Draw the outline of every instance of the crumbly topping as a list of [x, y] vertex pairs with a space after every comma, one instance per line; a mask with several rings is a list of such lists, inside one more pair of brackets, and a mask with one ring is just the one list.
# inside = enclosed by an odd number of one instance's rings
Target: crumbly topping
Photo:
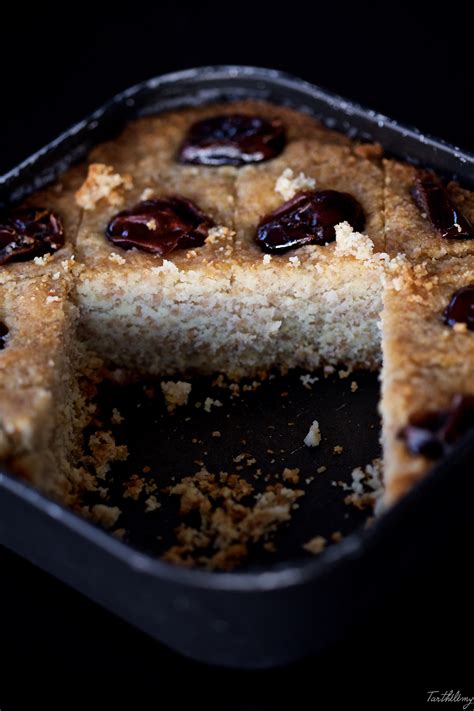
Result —
[[335, 253], [340, 256], [350, 256], [354, 257], [358, 260], [370, 260], [374, 254], [374, 243], [371, 238], [366, 235], [354, 231], [348, 222], [342, 222], [335, 226], [336, 242]]
[[295, 177], [292, 168], [285, 168], [277, 179], [275, 185], [274, 190], [282, 196], [285, 201], [292, 199], [296, 194], [298, 192], [302, 190], [311, 190], [315, 188], [316, 182], [313, 178], [306, 176], [302, 171]]
[[131, 190], [133, 186], [133, 182], [132, 177], [128, 174], [120, 174], [116, 172], [112, 166], [99, 163], [93, 163], [89, 165], [87, 178], [79, 189], [75, 194], [76, 201], [79, 206], [86, 210], [93, 210], [101, 200], [106, 200], [109, 205], [117, 207], [123, 203], [124, 197], [124, 191]]
[[48, 264], [53, 258], [52, 253], [48, 253], [42, 256], [35, 256], [33, 260], [36, 265], [40, 266], [44, 266]]
[[126, 259], [122, 256], [114, 252], [111, 252], [108, 257], [109, 261], [119, 265], [123, 265], [126, 264]]
[[220, 225], [210, 228], [208, 234], [206, 238], [206, 243], [211, 244], [215, 244], [227, 241], [236, 233], [224, 225]]
[[317, 555], [321, 553], [325, 548], [327, 544], [327, 539], [319, 535], [312, 538], [303, 545], [303, 549], [309, 553], [313, 555]]
[[304, 444], [309, 447], [315, 447], [320, 445], [321, 439], [321, 435], [318, 421], [314, 420], [304, 440]]
[[265, 254], [262, 259], [264, 265], [268, 265], [271, 263], [272, 259], [272, 255], [268, 254]]
[[192, 384], [182, 381], [161, 381], [161, 389], [164, 395], [168, 412], [172, 412], [177, 408], [175, 407], [186, 405], [192, 388]]
[[54, 302], [58, 302], [61, 300], [59, 296], [55, 295], [48, 295], [46, 298], [46, 304], [49, 304]]

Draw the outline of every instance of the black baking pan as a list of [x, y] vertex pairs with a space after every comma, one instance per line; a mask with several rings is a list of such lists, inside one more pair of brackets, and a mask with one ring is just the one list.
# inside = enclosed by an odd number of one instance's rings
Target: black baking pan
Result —
[[[106, 385], [100, 395], [103, 409], [117, 402], [126, 417], [132, 462], [141, 465], [148, 455], [152, 460], [146, 423], [153, 421], [170, 455], [159, 459], [165, 484], [177, 465], [182, 476], [201, 453], [187, 450], [183, 430], [196, 427], [205, 448], [207, 434], [214, 429], [223, 429], [222, 444], [215, 442], [209, 455], [217, 464], [240, 450], [242, 439], [253, 453], [268, 445], [270, 423], [275, 433], [271, 446], [279, 453], [275, 465], [298, 466], [303, 473], [312, 471], [336, 444], [343, 444], [343, 454], [328, 467], [333, 473], [310, 486], [291, 524], [281, 535], [275, 556], [254, 556], [244, 570], [221, 573], [177, 567], [159, 560], [158, 528], [132, 507], [123, 507], [129, 539], [123, 543], [5, 472], [0, 474], [0, 542], [157, 639], [188, 656], [209, 663], [246, 668], [261, 668], [283, 664], [321, 650], [340, 638], [358, 620], [375, 608], [389, 591], [436, 561], [437, 548], [455, 537], [472, 515], [474, 437], [469, 437], [419, 485], [407, 497], [370, 527], [364, 526], [361, 512], [347, 510], [331, 481], [348, 478], [352, 467], [365, 464], [379, 454], [377, 405], [378, 385], [376, 374], [353, 373], [359, 389], [351, 393], [347, 379], [321, 377], [313, 391], [301, 387], [298, 372], [275, 378], [237, 403], [229, 404], [229, 435], [225, 436], [225, 422], [220, 411], [211, 412], [206, 422], [190, 418], [186, 407], [173, 420], [158, 410], [134, 417], [131, 410], [143, 404], [135, 384], [119, 390]], [[468, 185], [474, 182], [474, 157], [298, 79], [272, 70], [248, 67], [226, 66], [193, 69], [152, 79], [127, 90], [0, 179], [0, 204], [7, 205], [52, 181], [72, 163], [84, 158], [93, 145], [114, 135], [129, 119], [179, 107], [245, 97], [261, 98], [311, 112], [332, 127], [359, 138], [379, 141], [387, 153], [431, 167]], [[317, 533], [328, 535], [334, 528], [342, 531], [344, 539], [315, 558], [305, 554], [301, 544]], [[300, 446], [311, 420], [317, 416], [324, 436], [317, 453]], [[195, 398], [210, 387], [210, 382], [198, 379], [192, 386]], [[173, 528], [172, 510], [164, 515], [165, 528]]]

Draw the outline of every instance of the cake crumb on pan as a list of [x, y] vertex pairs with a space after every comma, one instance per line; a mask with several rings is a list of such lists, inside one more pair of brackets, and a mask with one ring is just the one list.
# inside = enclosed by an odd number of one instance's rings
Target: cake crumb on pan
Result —
[[304, 444], [309, 447], [316, 447], [320, 445], [321, 439], [321, 435], [318, 421], [314, 420], [307, 434], [304, 439]]
[[169, 413], [172, 413], [177, 407], [186, 405], [192, 388], [192, 384], [182, 381], [162, 381], [160, 385], [165, 398], [167, 409]]
[[327, 539], [319, 535], [314, 537], [308, 541], [302, 546], [304, 550], [313, 555], [317, 555], [321, 553], [326, 547], [327, 543]]

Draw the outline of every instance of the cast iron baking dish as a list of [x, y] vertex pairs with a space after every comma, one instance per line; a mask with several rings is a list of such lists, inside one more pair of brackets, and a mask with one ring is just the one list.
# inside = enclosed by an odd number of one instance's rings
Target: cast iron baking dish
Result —
[[[474, 490], [472, 471], [474, 437], [469, 437], [401, 502], [370, 527], [365, 529], [357, 512], [350, 513], [330, 485], [332, 479], [347, 479], [353, 467], [369, 463], [379, 453], [377, 404], [378, 386], [376, 374], [354, 373], [359, 389], [351, 394], [346, 380], [322, 378], [311, 392], [298, 384], [299, 374], [291, 374], [252, 394], [232, 412], [232, 431], [224, 441], [225, 450], [238, 451], [243, 431], [251, 451], [268, 446], [262, 433], [270, 420], [278, 436], [278, 451], [284, 450], [282, 460], [305, 471], [312, 453], [293, 444], [301, 441], [316, 413], [330, 445], [344, 444], [344, 455], [331, 464], [331, 477], [307, 491], [299, 510], [279, 540], [276, 556], [252, 560], [244, 570], [220, 573], [174, 566], [160, 560], [150, 544], [149, 522], [131, 514], [126, 523], [130, 531], [129, 543], [124, 543], [5, 472], [0, 473], [0, 542], [165, 644], [186, 655], [208, 663], [245, 668], [260, 668], [283, 664], [318, 651], [338, 640], [356, 619], [363, 620], [398, 583], [434, 564], [438, 547], [454, 536], [471, 515], [470, 504]], [[95, 144], [110, 137], [133, 118], [185, 106], [239, 98], [260, 98], [310, 112], [330, 126], [356, 137], [380, 142], [387, 153], [428, 166], [472, 186], [474, 157], [298, 79], [273, 70], [234, 66], [197, 68], [161, 76], [135, 86], [121, 94], [0, 179], [0, 205], [11, 204], [52, 181], [72, 163], [84, 158]], [[345, 538], [316, 557], [307, 556], [300, 546], [313, 535], [342, 529]], [[161, 424], [161, 438], [172, 451], [185, 450], [179, 446], [179, 428]], [[146, 432], [138, 421], [128, 433], [137, 453], [147, 449]], [[121, 408], [133, 405], [134, 393], [124, 390], [109, 397], [122, 397]], [[290, 394], [284, 408], [277, 396], [284, 387]], [[184, 454], [180, 474], [186, 476], [188, 463]], [[296, 421], [294, 431], [287, 427], [290, 416]], [[179, 461], [171, 456], [170, 472]], [[221, 457], [217, 443], [212, 456]], [[208, 429], [217, 429], [211, 419]]]

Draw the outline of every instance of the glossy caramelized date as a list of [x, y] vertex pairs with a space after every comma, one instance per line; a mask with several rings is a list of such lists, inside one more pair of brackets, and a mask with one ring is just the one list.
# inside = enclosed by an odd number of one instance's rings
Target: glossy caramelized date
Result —
[[111, 219], [106, 230], [106, 236], [114, 244], [126, 250], [134, 248], [162, 256], [166, 255], [176, 249], [198, 248], [203, 245], [210, 229], [215, 223], [208, 217], [191, 201], [181, 197], [170, 197], [141, 201], [132, 208], [120, 212]]
[[361, 205], [351, 194], [330, 190], [301, 192], [265, 217], [259, 223], [255, 240], [263, 251], [274, 254], [280, 254], [310, 244], [324, 245], [335, 240], [335, 225], [347, 221], [355, 231], [363, 230], [365, 223], [365, 216]]
[[440, 180], [432, 171], [421, 170], [416, 173], [411, 191], [414, 201], [422, 214], [427, 216], [432, 224], [441, 234], [445, 239], [474, 239], [474, 227], [453, 202], [448, 192]]
[[460, 289], [453, 294], [449, 303], [444, 312], [445, 323], [451, 327], [458, 323], [462, 323], [466, 324], [468, 330], [474, 331], [474, 284]]
[[50, 210], [40, 207], [23, 207], [15, 209], [0, 217], [0, 265], [18, 261], [25, 261], [57, 251], [64, 245], [64, 231], [60, 219]]
[[433, 460], [439, 459], [446, 455], [452, 448], [466, 433], [474, 428], [474, 396], [456, 394], [452, 400], [449, 409], [441, 411], [435, 411], [413, 416], [410, 420], [409, 424], [400, 431], [399, 438], [404, 441], [409, 452], [416, 455], [421, 455]]
[[229, 165], [235, 166], [266, 161], [280, 154], [286, 144], [286, 133], [283, 123], [278, 119], [268, 120], [258, 116], [250, 116], [238, 114], [226, 114], [199, 121], [192, 125], [178, 153], [178, 160], [183, 163], [198, 164], [208, 166], [216, 166]]

